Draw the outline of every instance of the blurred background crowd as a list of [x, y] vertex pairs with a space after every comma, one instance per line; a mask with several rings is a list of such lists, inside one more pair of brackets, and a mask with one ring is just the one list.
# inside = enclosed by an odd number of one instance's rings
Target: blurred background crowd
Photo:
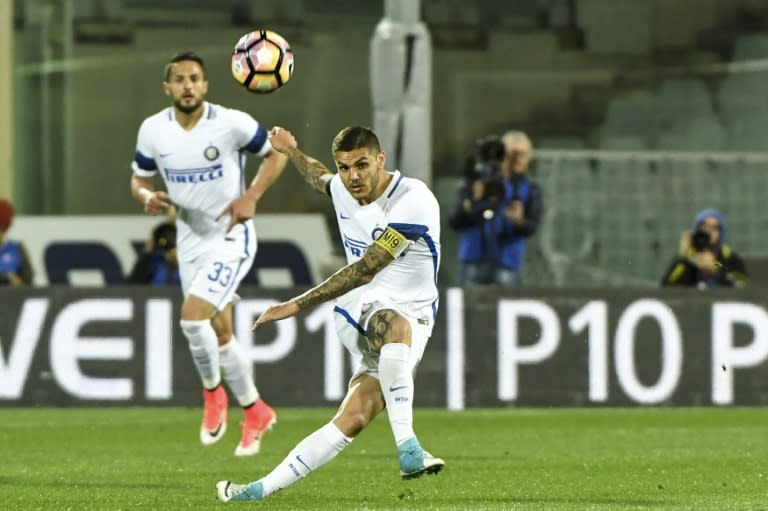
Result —
[[[420, 14], [431, 38], [431, 137], [427, 178], [444, 208], [442, 284], [498, 284], [537, 287], [623, 287], [759, 285], [768, 277], [768, 242], [763, 204], [768, 193], [768, 4], [763, 0], [422, 0]], [[386, 0], [258, 0], [16, 0], [1, 7], [7, 33], [0, 44], [9, 87], [0, 88], [0, 101], [9, 106], [0, 144], [11, 159], [0, 171], [0, 195], [10, 199], [17, 216], [140, 214], [127, 189], [137, 127], [146, 114], [166, 107], [157, 70], [178, 50], [193, 49], [206, 59], [211, 85], [209, 100], [248, 112], [265, 125], [283, 125], [292, 130], [308, 153], [329, 156], [328, 137], [347, 124], [372, 123], [370, 40], [385, 11]], [[296, 73], [287, 86], [271, 95], [246, 94], [229, 75], [229, 55], [240, 34], [268, 26], [290, 40], [296, 56]], [[301, 184], [298, 174], [288, 171], [259, 204], [259, 213], [331, 213], [329, 203]], [[173, 245], [170, 234], [155, 231], [146, 249]], [[702, 245], [701, 230], [714, 234]], [[164, 274], [158, 281], [174, 282]]]

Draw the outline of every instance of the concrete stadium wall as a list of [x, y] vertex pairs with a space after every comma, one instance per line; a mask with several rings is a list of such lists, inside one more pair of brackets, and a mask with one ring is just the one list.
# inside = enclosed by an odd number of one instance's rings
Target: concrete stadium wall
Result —
[[[72, 61], [63, 62], [62, 71], [68, 73], [71, 111], [72, 169], [64, 169], [64, 162], [53, 161], [54, 177], [63, 181], [54, 202], [42, 203], [38, 192], [53, 180], [41, 174], [40, 126], [64, 120], [50, 117], [41, 107], [40, 69], [36, 67], [39, 34], [30, 29], [15, 34], [14, 44], [24, 68], [16, 73], [17, 131], [15, 144], [23, 208], [27, 213], [80, 214], [129, 213], [138, 211], [128, 192], [129, 164], [133, 156], [137, 129], [143, 118], [168, 106], [161, 86], [163, 65], [179, 50], [194, 49], [205, 58], [210, 82], [209, 101], [249, 112], [266, 126], [280, 124], [292, 130], [306, 151], [330, 162], [330, 141], [340, 128], [350, 124], [372, 124], [368, 61], [369, 41], [375, 25], [362, 25], [340, 31], [319, 27], [308, 29], [274, 26], [290, 40], [296, 55], [296, 72], [285, 88], [267, 96], [247, 93], [232, 80], [229, 69], [229, 53], [244, 29], [215, 27], [198, 30], [170, 27], [136, 27], [130, 44], [74, 44]], [[537, 103], [566, 105], [572, 85], [588, 82], [608, 83], [610, 73], [581, 77], [564, 73], [548, 78], [529, 71], [556, 66], [574, 67], [584, 62], [582, 55], [557, 53], [555, 35], [541, 32], [510, 37], [502, 33], [493, 35], [487, 50], [440, 48], [435, 51], [433, 67], [433, 158], [440, 173], [455, 173], [453, 166], [463, 158], [477, 137], [519, 126]], [[296, 172], [287, 172], [260, 204], [260, 212], [301, 212], [325, 210], [324, 201], [305, 186]], [[510, 60], [510, 47], [520, 54]], [[248, 168], [252, 176], [257, 166], [252, 162]]]

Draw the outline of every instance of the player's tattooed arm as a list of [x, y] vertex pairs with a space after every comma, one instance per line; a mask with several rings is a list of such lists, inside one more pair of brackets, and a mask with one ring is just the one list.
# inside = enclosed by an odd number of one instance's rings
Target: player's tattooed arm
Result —
[[342, 268], [322, 283], [293, 299], [300, 309], [305, 309], [338, 297], [354, 289], [370, 282], [376, 274], [393, 261], [394, 257], [385, 249], [374, 243], [368, 249], [363, 257], [359, 260]]
[[286, 153], [292, 162], [307, 182], [316, 190], [322, 193], [326, 193], [326, 186], [333, 176], [327, 167], [319, 161], [311, 157], [294, 147], [291, 147], [286, 149]]

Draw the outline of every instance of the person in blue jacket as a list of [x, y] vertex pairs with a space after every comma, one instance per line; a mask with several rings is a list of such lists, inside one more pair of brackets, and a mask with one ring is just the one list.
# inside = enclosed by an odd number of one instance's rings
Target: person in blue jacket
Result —
[[136, 261], [127, 279], [128, 283], [137, 284], [145, 284], [159, 286], [180, 286], [180, 277], [176, 246], [177, 233], [174, 221], [171, 219], [158, 225], [153, 229], [151, 238], [145, 250]]
[[12, 240], [6, 236], [13, 222], [14, 214], [14, 209], [12, 204], [8, 200], [0, 199], [0, 285], [9, 285], [14, 286], [27, 285], [31, 285], [33, 280], [33, 269], [24, 245], [19, 241]]
[[542, 192], [538, 184], [529, 178], [527, 172], [533, 149], [531, 141], [525, 133], [518, 131], [508, 131], [501, 138], [489, 137], [478, 141], [476, 154], [469, 158], [465, 172], [466, 180], [459, 192], [459, 202], [449, 219], [450, 226], [460, 232], [459, 253], [459, 285], [495, 284], [508, 287], [519, 286], [522, 282], [521, 271], [527, 239], [535, 233], [539, 225], [543, 208]]

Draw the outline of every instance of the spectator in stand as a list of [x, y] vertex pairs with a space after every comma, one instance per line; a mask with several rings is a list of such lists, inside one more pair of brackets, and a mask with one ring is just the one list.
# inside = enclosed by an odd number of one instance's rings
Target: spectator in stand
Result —
[[10, 286], [32, 285], [33, 277], [33, 270], [26, 250], [21, 242], [13, 240], [6, 236], [13, 222], [14, 214], [14, 209], [12, 204], [8, 200], [0, 199], [0, 285], [12, 285]]

